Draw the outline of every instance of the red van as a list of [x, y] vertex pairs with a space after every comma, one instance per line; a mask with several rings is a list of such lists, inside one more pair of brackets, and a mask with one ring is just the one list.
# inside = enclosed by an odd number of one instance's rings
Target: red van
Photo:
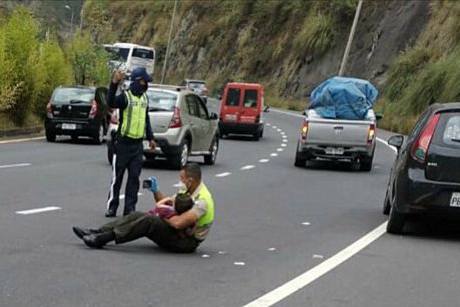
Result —
[[228, 83], [225, 88], [221, 101], [220, 109], [219, 132], [221, 137], [224, 137], [229, 134], [249, 134], [253, 136], [254, 140], [258, 140], [263, 134], [264, 124], [262, 114], [264, 110], [264, 92], [263, 88], [260, 84], [250, 83]]

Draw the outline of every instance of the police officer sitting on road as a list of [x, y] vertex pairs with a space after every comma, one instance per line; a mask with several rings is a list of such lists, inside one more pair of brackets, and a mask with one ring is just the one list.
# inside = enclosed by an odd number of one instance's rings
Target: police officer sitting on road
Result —
[[114, 140], [114, 149], [112, 178], [108, 197], [106, 217], [115, 217], [119, 204], [119, 195], [125, 171], [128, 170], [128, 177], [125, 192], [125, 203], [123, 215], [126, 215], [135, 210], [136, 205], [138, 198], [139, 184], [139, 178], [141, 173], [143, 160], [143, 140], [145, 135], [149, 143], [150, 149], [154, 150], [156, 146], [148, 114], [148, 98], [145, 93], [148, 88], [148, 82], [152, 81], [151, 77], [147, 74], [145, 68], [139, 67], [134, 69], [131, 75], [131, 81], [128, 90], [116, 95], [118, 84], [123, 81], [123, 74], [118, 71], [114, 73], [108, 94], [107, 104], [111, 108], [118, 108], [120, 121], [117, 133]]
[[[77, 227], [73, 227], [74, 233], [88, 246], [92, 248], [101, 248], [109, 242], [114, 240], [116, 244], [126, 243], [143, 237], [147, 237], [161, 247], [173, 252], [186, 253], [195, 251], [198, 246], [208, 235], [214, 219], [214, 202], [211, 194], [205, 185], [201, 180], [201, 170], [199, 165], [195, 163], [189, 163], [180, 171], [179, 178], [181, 187], [180, 192], [190, 194], [194, 202], [193, 207], [184, 213], [170, 217], [166, 219], [159, 216], [143, 212], [133, 212], [112, 222], [106, 224], [97, 229], [86, 229]], [[159, 207], [168, 202], [174, 202], [174, 197], [165, 197], [155, 205]], [[193, 228], [193, 232], [187, 232], [187, 235], [183, 235], [188, 228]]]

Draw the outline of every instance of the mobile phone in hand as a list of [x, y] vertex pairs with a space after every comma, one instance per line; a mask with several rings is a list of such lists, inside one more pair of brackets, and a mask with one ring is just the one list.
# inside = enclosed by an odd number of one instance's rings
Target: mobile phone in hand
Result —
[[152, 185], [152, 184], [151, 180], [144, 180], [143, 182], [143, 186], [142, 184], [143, 189], [150, 189]]

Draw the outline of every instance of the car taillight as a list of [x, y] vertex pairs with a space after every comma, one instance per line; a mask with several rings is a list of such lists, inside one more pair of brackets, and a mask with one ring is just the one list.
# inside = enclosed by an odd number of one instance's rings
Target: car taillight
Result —
[[47, 102], [49, 103], [46, 106], [46, 116], [49, 118], [53, 118], [52, 107], [51, 102]]
[[304, 142], [305, 141], [307, 136], [308, 130], [308, 122], [309, 121], [305, 120], [304, 121], [301, 128], [301, 138]]
[[169, 128], [178, 128], [182, 126], [182, 124], [180, 114], [180, 109], [176, 107], [174, 107], [173, 115], [169, 125]]
[[119, 123], [118, 113], [117, 111], [113, 111], [111, 115], [110, 122], [111, 124], [118, 125]]
[[440, 115], [436, 113], [430, 120], [418, 138], [414, 143], [411, 149], [411, 156], [417, 161], [423, 163], [426, 161], [426, 155], [428, 150], [437, 124], [439, 120]]
[[375, 130], [375, 124], [371, 124], [369, 127], [367, 143], [368, 145], [372, 144], [373, 141], [375, 137], [376, 128]]
[[89, 116], [90, 118], [94, 118], [97, 114], [98, 109], [97, 108], [97, 104], [96, 100], [93, 100], [92, 102], [92, 106], [90, 112], [89, 111]]

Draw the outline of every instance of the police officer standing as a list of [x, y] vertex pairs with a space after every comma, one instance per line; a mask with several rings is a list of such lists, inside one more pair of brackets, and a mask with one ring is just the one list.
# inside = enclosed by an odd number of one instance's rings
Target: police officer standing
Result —
[[119, 204], [119, 194], [125, 171], [128, 170], [128, 177], [125, 192], [125, 203], [123, 215], [127, 215], [134, 210], [138, 199], [138, 193], [140, 184], [139, 179], [142, 168], [143, 158], [143, 140], [145, 135], [149, 143], [150, 149], [154, 150], [156, 146], [148, 114], [148, 98], [146, 94], [148, 87], [148, 82], [152, 81], [151, 77], [147, 74], [145, 68], [139, 67], [133, 70], [131, 76], [131, 82], [128, 89], [116, 96], [118, 84], [123, 81], [123, 74], [118, 71], [114, 73], [109, 89], [107, 103], [110, 108], [119, 108], [119, 125], [118, 130], [113, 141], [114, 147], [113, 166], [112, 176], [108, 198], [106, 217], [115, 217]]

